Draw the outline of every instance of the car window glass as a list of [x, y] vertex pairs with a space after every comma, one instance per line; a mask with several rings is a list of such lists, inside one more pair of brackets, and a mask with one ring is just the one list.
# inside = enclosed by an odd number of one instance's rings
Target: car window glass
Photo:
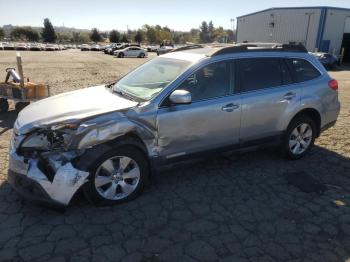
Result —
[[283, 83], [285, 85], [292, 84], [293, 82], [292, 77], [288, 68], [285, 62], [286, 61], [281, 60], [280, 63], [281, 61], [281, 71]]
[[239, 87], [242, 92], [257, 90], [261, 89], [274, 87], [282, 85], [282, 76], [280, 67], [280, 63], [278, 58], [256, 58], [252, 59], [248, 58], [249, 59], [241, 59], [237, 60], [236, 65], [236, 72], [239, 83]]
[[306, 81], [311, 80], [320, 76], [320, 72], [309, 62], [303, 59], [291, 58], [287, 60], [287, 64], [291, 71], [293, 75], [294, 79], [294, 81], [298, 83]]
[[192, 97], [192, 101], [195, 101], [207, 99], [223, 96], [228, 94], [230, 89], [230, 62], [218, 62], [203, 67], [194, 73], [177, 88], [179, 90], [186, 90], [190, 92]]

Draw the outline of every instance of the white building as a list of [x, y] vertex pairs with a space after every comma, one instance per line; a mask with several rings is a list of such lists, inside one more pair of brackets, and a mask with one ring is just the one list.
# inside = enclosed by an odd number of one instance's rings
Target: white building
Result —
[[237, 18], [237, 42], [267, 42], [290, 43], [303, 43], [309, 51], [320, 51], [333, 53], [337, 55], [341, 53], [343, 47], [345, 51], [344, 58], [344, 62], [350, 62], [350, 9], [331, 7], [292, 7], [288, 8], [272, 8], [242, 16]]

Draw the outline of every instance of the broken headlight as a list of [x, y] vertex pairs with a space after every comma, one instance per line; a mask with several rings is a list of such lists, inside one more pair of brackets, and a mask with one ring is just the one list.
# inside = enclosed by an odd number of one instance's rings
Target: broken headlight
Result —
[[26, 138], [21, 145], [21, 148], [34, 148], [38, 150], [42, 150], [44, 151], [63, 148], [66, 148], [69, 142], [72, 135], [77, 127], [77, 125], [73, 124], [57, 124], [59, 125], [54, 125], [44, 129], [42, 129], [33, 133]]

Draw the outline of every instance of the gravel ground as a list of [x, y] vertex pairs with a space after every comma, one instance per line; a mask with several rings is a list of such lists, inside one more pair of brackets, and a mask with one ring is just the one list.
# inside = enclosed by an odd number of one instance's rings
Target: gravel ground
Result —
[[[214, 156], [202, 160], [180, 164], [153, 177], [150, 185], [141, 197], [127, 204], [111, 207], [99, 208], [92, 206], [79, 195], [65, 212], [59, 212], [35, 205], [19, 198], [6, 182], [8, 145], [16, 115], [13, 111], [0, 116], [0, 261], [78, 261], [82, 260], [101, 261], [293, 261], [345, 261], [350, 258], [350, 111], [350, 71], [344, 69], [331, 73], [340, 83], [341, 114], [336, 125], [321, 135], [311, 153], [302, 160], [290, 161], [283, 159], [275, 148], [267, 147], [259, 149]], [[111, 81], [119, 77], [146, 60], [142, 59], [119, 59], [96, 52], [64, 51], [60, 52], [22, 52], [25, 74], [31, 77], [33, 81], [49, 83], [53, 94]], [[4, 79], [4, 69], [15, 64], [15, 52], [0, 51], [0, 79]], [[309, 175], [317, 178], [321, 185], [307, 185]], [[302, 179], [301, 185], [296, 186], [298, 177]], [[310, 188], [317, 192], [304, 193]]]

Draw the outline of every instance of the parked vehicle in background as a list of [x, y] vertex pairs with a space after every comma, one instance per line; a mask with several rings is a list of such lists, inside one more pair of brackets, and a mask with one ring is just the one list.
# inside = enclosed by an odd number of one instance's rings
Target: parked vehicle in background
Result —
[[45, 51], [55, 51], [56, 50], [56, 46], [53, 44], [46, 44], [44, 48]]
[[328, 53], [320, 52], [316, 52], [318, 53], [312, 53], [323, 65], [326, 69], [331, 70], [332, 70], [336, 69], [339, 65], [339, 61], [338, 57], [332, 54]]
[[157, 52], [156, 50], [158, 56], [164, 54], [165, 54], [174, 50], [174, 47], [170, 46], [163, 46], [159, 48], [158, 47]]
[[18, 50], [28, 50], [28, 45], [25, 43], [18, 43], [16, 44], [15, 45], [15, 49]]
[[147, 51], [150, 52], [158, 52], [156, 51], [160, 48], [158, 46], [154, 45], [150, 45], [146, 47]]
[[41, 44], [39, 43], [31, 43], [28, 45], [28, 49], [32, 51], [41, 51], [42, 49]]
[[131, 46], [120, 50], [115, 50], [114, 53], [115, 56], [120, 58], [129, 57], [136, 57], [143, 58], [148, 56], [147, 51], [139, 47], [135, 46]]
[[4, 50], [3, 43], [0, 42], [0, 50]]
[[80, 47], [80, 50], [83, 51], [90, 51], [90, 45], [86, 44], [82, 44]]
[[80, 189], [91, 202], [100, 205], [118, 204], [135, 198], [142, 192], [152, 171], [172, 162], [210, 151], [220, 152], [273, 142], [278, 143], [286, 156], [291, 159], [299, 159], [306, 155], [322, 132], [335, 124], [340, 110], [337, 81], [331, 78], [321, 63], [302, 46], [273, 44], [269, 47], [249, 47], [240, 45], [206, 46], [202, 48], [185, 47], [148, 61], [113, 84], [82, 89], [48, 98], [32, 104], [21, 111], [14, 125], [12, 138], [10, 143], [8, 181], [18, 192], [22, 192], [25, 197], [61, 205], [68, 205], [73, 195]]
[[100, 51], [101, 50], [101, 46], [98, 44], [94, 44], [90, 46], [90, 51]]
[[15, 50], [15, 47], [13, 43], [5, 42], [3, 42], [3, 46], [4, 50]]

